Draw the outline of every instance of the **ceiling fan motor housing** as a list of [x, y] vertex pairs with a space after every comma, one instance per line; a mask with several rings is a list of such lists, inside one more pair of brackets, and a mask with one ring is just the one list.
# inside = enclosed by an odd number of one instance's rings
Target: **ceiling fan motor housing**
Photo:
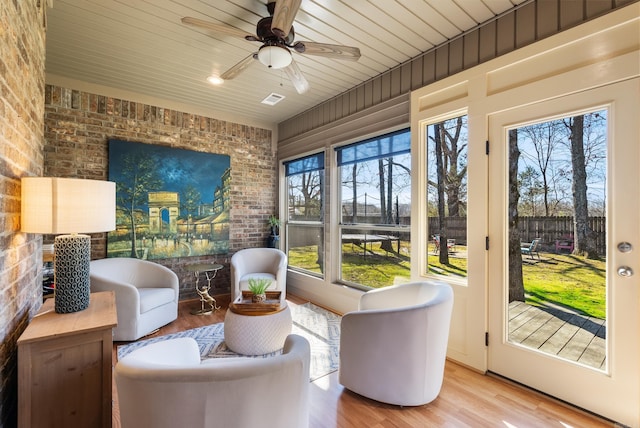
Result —
[[265, 17], [260, 19], [256, 26], [256, 33], [259, 39], [264, 42], [277, 42], [280, 44], [289, 45], [293, 42], [295, 35], [293, 26], [291, 27], [289, 32], [286, 38], [282, 38], [273, 33], [271, 29], [272, 22], [273, 16]]
[[291, 53], [288, 48], [295, 36], [292, 26], [286, 38], [279, 37], [271, 31], [271, 26], [273, 17], [269, 16], [261, 19], [257, 24], [256, 29], [256, 33], [259, 39], [263, 44], [260, 48], [257, 55], [260, 62], [269, 68], [278, 69], [288, 66], [292, 62]]

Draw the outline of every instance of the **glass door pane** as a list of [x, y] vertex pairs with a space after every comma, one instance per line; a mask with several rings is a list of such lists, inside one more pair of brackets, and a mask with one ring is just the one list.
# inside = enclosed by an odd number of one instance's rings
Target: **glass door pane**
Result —
[[601, 370], [606, 369], [606, 254], [606, 220], [607, 110], [597, 110], [521, 126], [508, 130], [509, 173], [508, 194], [509, 250], [508, 289], [508, 342]]
[[468, 140], [467, 116], [463, 115], [428, 125], [426, 130], [427, 154], [427, 233], [427, 260], [428, 274], [466, 279], [468, 275], [467, 268], [467, 155]]

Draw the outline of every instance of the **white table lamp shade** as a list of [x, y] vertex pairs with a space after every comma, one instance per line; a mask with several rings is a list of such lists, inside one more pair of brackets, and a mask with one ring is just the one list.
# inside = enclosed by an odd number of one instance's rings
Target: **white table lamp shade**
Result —
[[110, 231], [115, 229], [115, 182], [67, 178], [41, 177], [27, 177], [22, 179], [22, 197], [21, 230], [30, 233], [54, 234], [71, 233], [93, 233]]
[[52, 234], [71, 234], [56, 237], [54, 247], [55, 297], [55, 310], [59, 313], [76, 312], [85, 309], [89, 306], [90, 292], [90, 264], [91, 242], [89, 235], [80, 235], [76, 233], [94, 233], [115, 230], [115, 182], [67, 178], [39, 177], [24, 177], [22, 181], [22, 194], [21, 231], [29, 233]]

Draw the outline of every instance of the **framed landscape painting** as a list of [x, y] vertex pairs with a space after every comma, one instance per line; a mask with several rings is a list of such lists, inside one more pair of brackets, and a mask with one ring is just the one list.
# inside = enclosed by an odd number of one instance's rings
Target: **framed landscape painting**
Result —
[[116, 182], [116, 230], [108, 233], [107, 257], [133, 257], [143, 259], [158, 259], [219, 254], [227, 254], [229, 246], [229, 218], [230, 160], [229, 156], [119, 140], [109, 140], [109, 180]]

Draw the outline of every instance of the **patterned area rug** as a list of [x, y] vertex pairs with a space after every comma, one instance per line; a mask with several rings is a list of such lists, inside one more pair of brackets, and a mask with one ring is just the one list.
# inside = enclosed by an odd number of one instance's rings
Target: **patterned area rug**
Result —
[[[312, 381], [338, 370], [339, 361], [340, 323], [340, 316], [310, 303], [298, 305], [289, 302], [293, 322], [292, 333], [303, 336], [309, 341], [311, 350], [310, 379]], [[228, 349], [224, 341], [224, 323], [218, 323], [207, 326], [176, 333], [119, 346], [117, 350], [119, 359], [136, 349], [153, 343], [173, 338], [184, 337], [191, 337], [195, 339], [199, 346], [202, 359], [233, 357], [238, 357], [239, 355]], [[282, 352], [278, 351], [275, 353], [245, 358], [267, 358]]]

